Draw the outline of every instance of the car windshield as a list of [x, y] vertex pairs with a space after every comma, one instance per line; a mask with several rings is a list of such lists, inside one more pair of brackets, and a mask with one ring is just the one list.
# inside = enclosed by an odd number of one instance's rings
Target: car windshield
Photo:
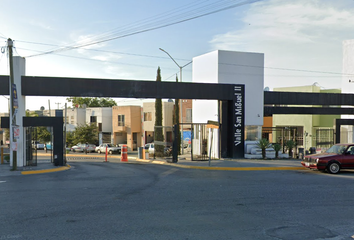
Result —
[[326, 153], [330, 153], [343, 154], [345, 150], [347, 147], [348, 146], [338, 145], [334, 145], [326, 151]]

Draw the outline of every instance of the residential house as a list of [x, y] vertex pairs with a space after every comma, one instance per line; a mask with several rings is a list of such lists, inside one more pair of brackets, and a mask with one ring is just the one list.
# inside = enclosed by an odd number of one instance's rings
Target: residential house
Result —
[[142, 145], [142, 127], [141, 106], [113, 106], [112, 111], [112, 124], [113, 140], [113, 144], [126, 144], [129, 151], [138, 149], [136, 148]]
[[112, 108], [110, 107], [89, 107], [91, 108], [86, 108], [86, 123], [89, 124], [94, 124], [98, 127], [99, 133], [99, 144], [106, 143], [111, 143], [113, 142], [112, 131]]
[[[313, 147], [324, 150], [331, 146], [334, 142], [333, 136], [334, 132], [333, 126], [334, 124], [334, 119], [340, 119], [341, 115], [308, 115], [302, 114], [298, 115], [286, 114], [283, 115], [279, 114], [273, 114], [273, 127], [275, 130], [273, 134], [273, 143], [282, 139], [296, 139], [298, 147], [302, 147], [306, 149]], [[341, 89], [329, 89], [323, 90], [316, 84], [305, 86], [276, 88], [272, 89], [275, 91], [286, 92], [291, 92], [336, 93], [341, 93]], [[310, 107], [317, 107], [315, 106], [307, 106]]]
[[[143, 142], [144, 144], [149, 143], [154, 141], [155, 123], [155, 102], [144, 102], [143, 105], [143, 127], [142, 125], [143, 131]], [[174, 103], [173, 101], [169, 101], [167, 102], [162, 102], [162, 111], [163, 121], [162, 119], [163, 127], [164, 141], [169, 143], [170, 145], [172, 141], [173, 114], [174, 116]]]

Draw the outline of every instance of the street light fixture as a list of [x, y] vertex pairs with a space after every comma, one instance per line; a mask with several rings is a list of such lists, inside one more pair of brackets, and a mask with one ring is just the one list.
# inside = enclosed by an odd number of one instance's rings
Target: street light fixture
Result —
[[[184, 150], [183, 135], [183, 124], [182, 126], [183, 120], [183, 116], [182, 99], [180, 99], [180, 108], [181, 122], [180, 120], [181, 128], [181, 141], [182, 145], [181, 154], [184, 154]], [[179, 68], [180, 70], [180, 82], [182, 82], [182, 68], [183, 68], [191, 63], [192, 63], [192, 61], [182, 66], [180, 66], [168, 52], [161, 48], [158, 49], [166, 53], [173, 61]]]

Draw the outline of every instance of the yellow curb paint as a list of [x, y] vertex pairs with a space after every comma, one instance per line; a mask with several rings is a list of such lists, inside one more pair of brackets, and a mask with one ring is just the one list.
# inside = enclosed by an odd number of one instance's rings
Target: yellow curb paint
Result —
[[[183, 168], [197, 169], [210, 170], [214, 170], [233, 171], [264, 171], [287, 170], [304, 170], [307, 168], [301, 167], [210, 167], [192, 166], [183, 166]], [[179, 167], [181, 167], [178, 165], [173, 165]]]
[[172, 163], [168, 163], [161, 161], [154, 160], [150, 160], [136, 159], [137, 161], [153, 163], [154, 164], [166, 164], [177, 167], [181, 168], [192, 169], [212, 170], [216, 170], [233, 171], [258, 171], [285, 170], [306, 170], [306, 168], [304, 167], [211, 167], [205, 166], [207, 167], [199, 166], [195, 166], [181, 165]]
[[22, 171], [21, 174], [24, 175], [38, 174], [47, 173], [63, 171], [68, 170], [72, 167], [71, 166], [67, 164], [66, 166], [56, 168], [52, 169], [37, 170], [27, 171]]

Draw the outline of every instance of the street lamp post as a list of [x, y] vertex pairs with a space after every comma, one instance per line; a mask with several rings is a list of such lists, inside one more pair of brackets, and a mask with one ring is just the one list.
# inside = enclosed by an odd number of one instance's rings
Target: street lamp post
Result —
[[[183, 111], [182, 104], [183, 100], [181, 98], [180, 101], [180, 110], [181, 122], [180, 120], [181, 128], [181, 154], [184, 154], [184, 150], [183, 135]], [[182, 82], [182, 68], [183, 68], [191, 63], [192, 63], [192, 61], [182, 66], [180, 66], [168, 52], [161, 48], [158, 49], [166, 53], [173, 61], [179, 68], [180, 72], [180, 82]]]

